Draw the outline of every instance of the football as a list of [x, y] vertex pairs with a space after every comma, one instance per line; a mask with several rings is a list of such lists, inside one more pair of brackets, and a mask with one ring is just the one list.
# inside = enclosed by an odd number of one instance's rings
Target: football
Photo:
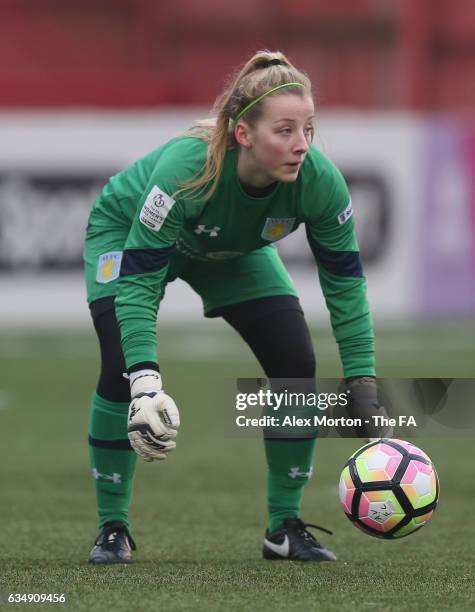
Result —
[[439, 482], [435, 468], [430, 458], [419, 448], [405, 441], [383, 438], [363, 446], [352, 455], [344, 466], [339, 483], [339, 496], [345, 514], [354, 525], [369, 535], [386, 539], [394, 539], [404, 537], [418, 530], [428, 522], [437, 506], [439, 494]]

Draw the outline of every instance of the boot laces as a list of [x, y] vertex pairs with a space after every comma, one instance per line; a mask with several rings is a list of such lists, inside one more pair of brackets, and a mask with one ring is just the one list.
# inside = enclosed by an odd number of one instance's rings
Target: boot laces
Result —
[[96, 540], [96, 544], [99, 544], [100, 541], [105, 544], [111, 544], [111, 545], [115, 543], [115, 537], [112, 539], [110, 538], [113, 534], [124, 533], [130, 546], [132, 550], [136, 550], [136, 546], [135, 542], [126, 526], [121, 524], [111, 524], [113, 525], [106, 526], [103, 531]]
[[321, 547], [320, 543], [316, 539], [308, 530], [307, 528], [312, 528], [317, 529], [321, 531], [330, 535], [333, 535], [333, 532], [325, 528], [315, 524], [310, 523], [306, 523], [300, 519], [295, 519], [298, 521], [297, 528], [298, 532], [304, 539], [306, 541], [316, 546]]

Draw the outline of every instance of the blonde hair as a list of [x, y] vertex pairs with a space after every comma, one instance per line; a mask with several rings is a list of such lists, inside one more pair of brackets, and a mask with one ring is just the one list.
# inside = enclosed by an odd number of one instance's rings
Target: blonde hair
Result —
[[[214, 117], [197, 121], [184, 135], [202, 139], [208, 142], [207, 157], [203, 172], [197, 177], [187, 182], [174, 195], [186, 193], [190, 196], [199, 197], [208, 200], [215, 193], [222, 171], [226, 152], [236, 147], [233, 123], [240, 112], [255, 99], [272, 89], [288, 83], [297, 83], [301, 85], [285, 87], [281, 92], [301, 95], [312, 95], [311, 82], [307, 75], [295, 68], [283, 53], [265, 50], [256, 52], [230, 81], [230, 83], [216, 101], [213, 108]], [[262, 112], [262, 100], [245, 112], [244, 121], [253, 126]], [[211, 183], [207, 191], [203, 192], [204, 188]]]

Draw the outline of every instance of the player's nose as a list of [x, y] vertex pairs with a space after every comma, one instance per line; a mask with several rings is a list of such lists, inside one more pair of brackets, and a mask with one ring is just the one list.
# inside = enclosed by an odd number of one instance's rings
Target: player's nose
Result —
[[308, 139], [306, 134], [305, 132], [301, 132], [298, 136], [295, 143], [294, 144], [294, 152], [299, 153], [305, 153], [308, 151], [309, 145]]

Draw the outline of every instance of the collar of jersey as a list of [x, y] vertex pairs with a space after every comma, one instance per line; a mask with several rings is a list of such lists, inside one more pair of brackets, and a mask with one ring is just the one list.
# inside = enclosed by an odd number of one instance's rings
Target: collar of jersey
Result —
[[253, 196], [247, 193], [243, 187], [239, 179], [237, 172], [237, 165], [236, 170], [234, 177], [235, 183], [237, 185], [240, 195], [250, 202], [255, 203], [261, 202], [266, 203], [279, 192], [282, 182], [278, 181], [274, 189], [268, 194], [264, 196]]

